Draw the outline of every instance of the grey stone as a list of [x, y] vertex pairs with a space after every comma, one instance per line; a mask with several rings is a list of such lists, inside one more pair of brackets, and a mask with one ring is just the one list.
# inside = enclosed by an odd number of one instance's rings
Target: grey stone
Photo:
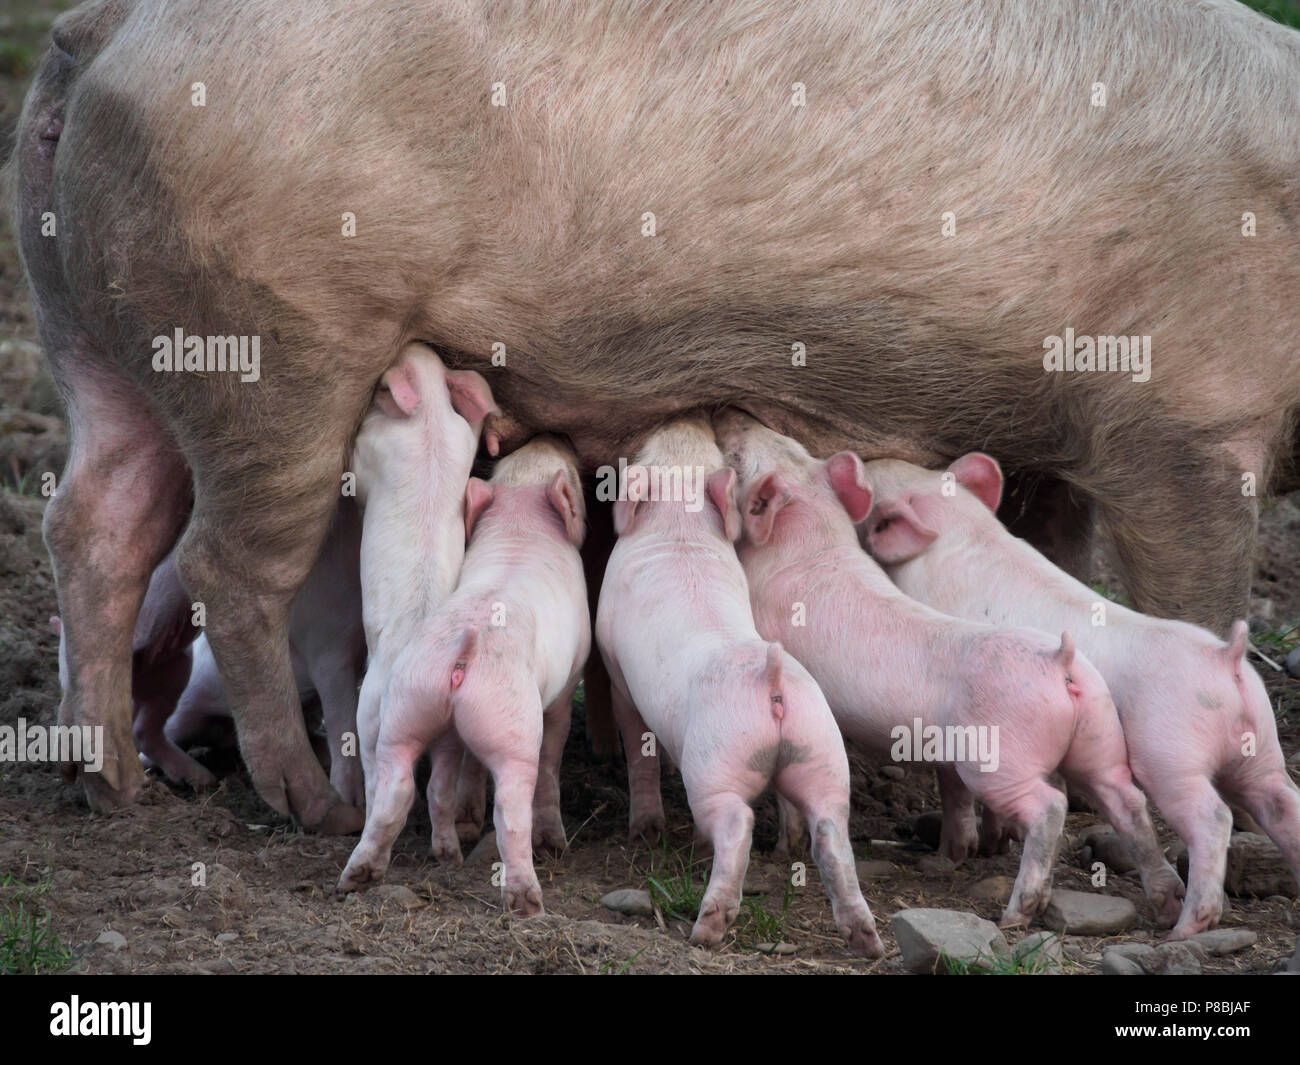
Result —
[[756, 944], [754, 949], [761, 953], [782, 956], [792, 955], [796, 952], [797, 948], [792, 944], [783, 941], [778, 943], [774, 943], [768, 942]]
[[1004, 904], [1009, 901], [1014, 887], [1015, 878], [1005, 875], [1000, 875], [983, 879], [975, 883], [969, 888], [968, 893], [974, 899]]
[[936, 854], [922, 856], [917, 863], [918, 871], [925, 875], [940, 876], [951, 875], [956, 869], [955, 864], [945, 856]]
[[1127, 844], [1119, 838], [1114, 829], [1108, 825], [1103, 824], [1092, 826], [1086, 830], [1083, 836], [1084, 851], [1088, 856], [1083, 863], [1083, 868], [1090, 869], [1093, 861], [1102, 861], [1111, 872], [1122, 875], [1137, 869], [1137, 864]]
[[[1288, 654], [1285, 663], [1286, 672], [1293, 677], [1300, 678], [1300, 644]], [[1292, 756], [1293, 761], [1296, 756]]]
[[1155, 975], [1199, 975], [1202, 971], [1202, 959], [1205, 953], [1194, 948], [1183, 942], [1164, 943], [1141, 957], [1139, 963], [1144, 973]]
[[1134, 926], [1137, 920], [1137, 911], [1132, 902], [1121, 897], [1058, 889], [1052, 895], [1043, 918], [1045, 924], [1050, 928], [1076, 935], [1109, 935], [1121, 933]]
[[1114, 953], [1136, 963], [1144, 956], [1151, 953], [1155, 948], [1145, 943], [1127, 942], [1108, 946], [1105, 953]]
[[1056, 933], [1039, 931], [1026, 936], [1016, 943], [1013, 949], [1014, 957], [1024, 963], [1024, 967], [1037, 972], [1059, 972], [1063, 961], [1063, 937]]
[[1246, 948], [1257, 942], [1258, 938], [1257, 934], [1247, 929], [1231, 929], [1221, 928], [1198, 933], [1188, 938], [1185, 942], [1199, 946], [1212, 956], [1220, 956], [1227, 955]]
[[1101, 962], [1101, 970], [1103, 974], [1112, 975], [1143, 975], [1143, 970], [1140, 965], [1112, 948], [1107, 950], [1103, 955]]
[[127, 948], [127, 940], [122, 934], [114, 930], [106, 929], [101, 932], [95, 941], [95, 946], [102, 946], [114, 953]]
[[398, 884], [384, 884], [375, 889], [375, 895], [387, 901], [392, 901], [407, 909], [419, 908], [424, 905], [421, 899], [408, 887]]
[[602, 897], [600, 901], [602, 905], [611, 910], [631, 916], [652, 916], [654, 911], [653, 903], [649, 892], [641, 889], [620, 889], [609, 893]]
[[220, 945], [232, 943], [239, 939], [239, 934], [232, 932], [227, 932], [216, 935], [215, 942]]
[[891, 928], [901, 952], [904, 967], [914, 973], [946, 972], [940, 960], [941, 955], [970, 964], [975, 968], [992, 969], [995, 959], [1009, 957], [1010, 949], [1005, 938], [996, 925], [971, 913], [931, 908], [918, 908], [898, 911], [891, 918]]

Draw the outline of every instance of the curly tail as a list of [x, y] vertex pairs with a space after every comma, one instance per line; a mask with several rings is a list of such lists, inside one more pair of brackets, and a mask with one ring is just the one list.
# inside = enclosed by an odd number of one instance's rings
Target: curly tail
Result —
[[768, 691], [772, 713], [777, 720], [782, 720], [785, 712], [784, 697], [782, 690], [782, 676], [784, 652], [782, 646], [778, 641], [768, 644], [764, 673], [765, 684]]
[[450, 677], [450, 687], [453, 691], [457, 689], [463, 684], [468, 667], [476, 651], [479, 633], [477, 627], [471, 625], [464, 630], [456, 654]]

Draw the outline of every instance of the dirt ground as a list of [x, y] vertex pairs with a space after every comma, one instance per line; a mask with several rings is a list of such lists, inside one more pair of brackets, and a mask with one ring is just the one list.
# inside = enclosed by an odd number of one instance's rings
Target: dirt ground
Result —
[[[690, 816], [678, 778], [664, 781], [670, 841], [659, 849], [626, 842], [627, 795], [622, 766], [588, 754], [579, 705], [564, 767], [564, 814], [572, 844], [561, 858], [538, 860], [547, 916], [526, 921], [503, 918], [490, 875], [494, 852], [449, 871], [427, 857], [428, 818], [419, 802], [398, 843], [385, 888], [338, 902], [331, 891], [356, 840], [303, 835], [260, 803], [236, 757], [213, 752], [226, 774], [217, 791], [201, 798], [154, 781], [141, 804], [111, 816], [94, 815], [49, 765], [0, 764], [0, 965], [85, 972], [484, 973], [831, 973], [903, 971], [887, 919], [903, 907], [930, 906], [967, 910], [996, 921], [1003, 904], [989, 878], [1015, 876], [1019, 850], [944, 870], [911, 831], [912, 816], [939, 806], [931, 773], [854, 760], [852, 840], [858, 859], [890, 862], [894, 871], [862, 883], [890, 954], [878, 963], [854, 959], [841, 947], [814, 866], [783, 908], [788, 870], [767, 856], [775, 842], [775, 807], [768, 798], [759, 806], [750, 884], [755, 894], [721, 949], [710, 952], [686, 944], [690, 923], [657, 916], [625, 918], [597, 901], [610, 890], [681, 878], [691, 852]], [[37, 367], [36, 330], [7, 221], [0, 215], [0, 483], [0, 725], [55, 722], [58, 701], [57, 644], [47, 622], [57, 609], [50, 565], [41, 541], [41, 473], [60, 470], [66, 447], [53, 388]], [[1300, 613], [1300, 498], [1265, 503], [1255, 586], [1255, 643], [1276, 661], [1295, 645]], [[1260, 941], [1245, 951], [1207, 963], [1207, 972], [1270, 972], [1293, 953], [1300, 924], [1300, 903], [1270, 892], [1266, 898], [1234, 898], [1222, 925], [1253, 929]], [[0, 32], [0, 156], [5, 156], [34, 46], [59, 4], [18, 3]], [[1300, 752], [1300, 684], [1255, 659], [1274, 699], [1286, 752]], [[1056, 886], [1092, 890], [1078, 856], [1080, 835], [1097, 817], [1075, 811], [1056, 873]], [[1124, 940], [1154, 941], [1157, 937], [1135, 876], [1121, 876], [1105, 889], [1134, 900], [1142, 921]], [[1105, 940], [1072, 936], [1068, 973], [1097, 973]], [[776, 938], [795, 948], [777, 957], [753, 949]], [[108, 930], [126, 941], [95, 943]]]

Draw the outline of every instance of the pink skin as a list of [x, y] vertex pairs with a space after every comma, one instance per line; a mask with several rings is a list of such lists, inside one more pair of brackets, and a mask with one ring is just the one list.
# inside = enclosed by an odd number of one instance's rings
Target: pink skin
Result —
[[[1149, 617], [1108, 601], [1099, 616], [1101, 597], [1006, 531], [994, 514], [1003, 487], [1000, 469], [992, 458], [975, 452], [954, 462], [946, 471], [930, 471], [901, 461], [875, 461], [866, 467], [878, 491], [871, 514], [858, 531], [904, 592], [959, 616], [1054, 627], [1069, 626], [1108, 683], [1120, 715], [1134, 775], [1189, 848], [1189, 883], [1181, 914], [1170, 937], [1179, 940], [1216, 925], [1222, 912], [1222, 886], [1232, 819], [1224, 798], [1245, 808], [1270, 835], [1300, 879], [1300, 793], [1287, 774], [1268, 696], [1256, 672], [1244, 660], [1246, 628], [1239, 620], [1228, 643], [1205, 630], [1186, 623]], [[1243, 753], [1245, 735], [1254, 736], [1254, 754]], [[962, 575], [979, 573], [978, 580], [963, 580]]]
[[969, 792], [1023, 833], [1024, 847], [1019, 873], [1002, 924], [1026, 923], [1046, 907], [1066, 809], [1065, 797], [1044, 779], [1056, 769], [1100, 799], [1152, 873], [1162, 860], [1149, 822], [1135, 813], [1146, 805], [1129, 778], [1122, 733], [1103, 681], [1083, 656], [1075, 654], [1068, 633], [1059, 641], [1029, 629], [996, 628], [948, 617], [903, 595], [858, 545], [853, 523], [867, 514], [872, 500], [860, 459], [845, 451], [824, 462], [812, 458], [798, 443], [773, 432], [741, 412], [726, 411], [715, 419], [720, 447], [740, 476], [746, 532], [740, 550], [760, 634], [783, 642], [819, 682], [846, 739], [880, 753], [891, 750], [891, 729], [920, 717], [926, 725], [999, 727], [1000, 764], [986, 773], [973, 758], [941, 765], [940, 786], [951, 812], [943, 846], [952, 859], [961, 860], [977, 843]]
[[[381, 663], [378, 730], [366, 776], [371, 795], [364, 833], [338, 883], [339, 893], [362, 889], [381, 878], [414, 798], [413, 766], [423, 751], [432, 750], [434, 767], [429, 790], [435, 856], [455, 863], [461, 859], [455, 824], [454, 786], [463, 746], [493, 775], [494, 823], [505, 872], [502, 887], [504, 907], [525, 917], [543, 912], [541, 890], [532, 862], [533, 844], [564, 847], [558, 788], [559, 761], [568, 728], [568, 704], [591, 646], [580, 547], [583, 532], [580, 489], [571, 451], [543, 437], [499, 461], [490, 484], [471, 478], [464, 490], [463, 527], [469, 538], [456, 589], [440, 606], [420, 605], [413, 624], [387, 623], [366, 605], [367, 624], [376, 621], [381, 641], [372, 661]], [[388, 461], [409, 463], [430, 460], [395, 449], [385, 456]], [[401, 574], [413, 587], [429, 586], [418, 570]], [[378, 488], [372, 485], [367, 503], [366, 539]], [[409, 534], [415, 542], [433, 534], [419, 527]], [[389, 645], [394, 633], [405, 638], [395, 653]]]
[[[355, 741], [357, 693], [365, 656], [358, 563], [361, 529], [359, 512], [350, 499], [344, 499], [319, 557], [295, 599], [290, 621], [290, 648], [299, 694], [319, 694], [328, 741], [331, 783], [345, 802], [360, 806], [364, 796], [361, 766]], [[137, 623], [135, 665], [133, 673], [134, 739], [147, 764], [157, 765], [171, 780], [202, 790], [216, 785], [215, 777], [181, 748], [202, 733], [210, 719], [232, 717], [207, 641], [191, 655], [190, 643], [200, 631], [190, 623], [192, 601], [181, 584], [171, 556], [155, 570]], [[352, 754], [344, 754], [345, 735], [353, 734]]]
[[[658, 786], [659, 748], [680, 768], [698, 833], [712, 848], [713, 868], [690, 941], [703, 945], [717, 944], [738, 913], [751, 844], [754, 800], [771, 784], [805, 818], [812, 835], [814, 857], [831, 900], [836, 925], [853, 952], [876, 958], [884, 954], [874, 921], [858, 885], [848, 833], [848, 760], [829, 709], [809, 673], [778, 645], [765, 642], [755, 629], [743, 573], [732, 544], [739, 531], [732, 472], [724, 468], [706, 421], [684, 417], [655, 432], [638, 456], [638, 465], [708, 470], [707, 501], [634, 499], [615, 503], [616, 543], [606, 568], [597, 614], [597, 640], [611, 679], [614, 712], [628, 757], [632, 835], [654, 840], [665, 826]], [[656, 749], [647, 756], [646, 727], [654, 733]]]

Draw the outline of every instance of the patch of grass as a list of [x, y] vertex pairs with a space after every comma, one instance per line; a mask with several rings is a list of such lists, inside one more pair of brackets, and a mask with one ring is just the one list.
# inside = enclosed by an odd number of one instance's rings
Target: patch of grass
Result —
[[1090, 586], [1093, 591], [1104, 598], [1123, 606], [1131, 608], [1133, 603], [1122, 590], [1112, 590], [1108, 588], [1100, 582], [1093, 582]]
[[37, 49], [27, 44], [15, 40], [0, 38], [0, 75], [17, 78], [26, 77], [31, 73], [37, 59]]
[[611, 973], [611, 968], [614, 964], [615, 960], [611, 959], [604, 964], [599, 971], [599, 975], [622, 975], [626, 974], [628, 970], [646, 948], [644, 946], [634, 954], [617, 969]]
[[[48, 890], [50, 882], [48, 878], [32, 888], [21, 884], [0, 910], [0, 975], [31, 975], [62, 972], [69, 968], [74, 960], [71, 952], [64, 948], [53, 929], [51, 912], [37, 902]], [[0, 880], [0, 888], [8, 888], [18, 883], [9, 875]]]
[[740, 916], [735, 926], [736, 943], [751, 950], [761, 943], [778, 943], [782, 940], [790, 906], [794, 896], [794, 886], [791, 878], [786, 879], [780, 913], [775, 915], [768, 910], [761, 899], [751, 898], [743, 899]]
[[666, 918], [693, 921], [697, 918], [705, 891], [705, 879], [702, 872], [697, 886], [694, 871], [693, 843], [684, 862], [680, 852], [670, 852], [667, 839], [663, 839], [658, 863], [653, 858], [651, 871], [646, 878], [646, 884], [653, 900]]
[[948, 975], [1040, 975], [1055, 967], [1053, 960], [1044, 950], [1048, 940], [1042, 940], [1032, 949], [1019, 956], [1013, 954], [988, 957], [981, 952], [971, 959], [959, 959], [940, 952], [940, 965]]
[[1247, 6], [1285, 25], [1295, 28], [1300, 29], [1300, 4], [1295, 0], [1242, 0]]
[[1288, 624], [1269, 632], [1258, 632], [1251, 635], [1251, 642], [1261, 651], [1284, 657], [1300, 643], [1300, 625], [1294, 624]]

